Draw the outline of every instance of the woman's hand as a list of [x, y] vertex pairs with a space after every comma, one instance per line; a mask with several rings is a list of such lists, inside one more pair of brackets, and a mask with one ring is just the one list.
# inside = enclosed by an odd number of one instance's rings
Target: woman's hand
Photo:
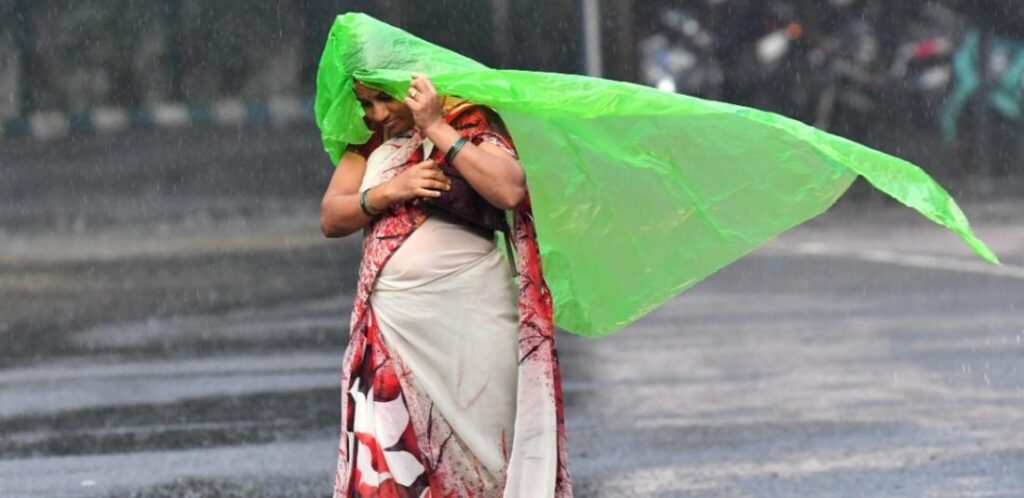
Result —
[[[435, 198], [440, 196], [442, 192], [450, 189], [450, 180], [443, 172], [438, 164], [432, 160], [427, 160], [411, 166], [400, 174], [381, 186], [386, 199], [392, 204], [404, 202], [416, 198], [424, 197]], [[379, 209], [382, 207], [374, 206]]]
[[[525, 173], [516, 159], [497, 146], [483, 141], [478, 145], [471, 143], [464, 146], [452, 162], [454, 166], [473, 188], [491, 204], [500, 209], [511, 209], [519, 205], [525, 197], [526, 191]], [[459, 132], [445, 122], [435, 87], [427, 77], [414, 72], [408, 94], [404, 102], [411, 110], [415, 124], [426, 138], [430, 139], [440, 150], [447, 152], [460, 136]], [[440, 195], [440, 191], [434, 191], [435, 196]]]
[[411, 110], [416, 126], [425, 132], [432, 127], [443, 123], [441, 106], [438, 100], [436, 89], [430, 80], [425, 76], [418, 73], [414, 73], [405, 103]]

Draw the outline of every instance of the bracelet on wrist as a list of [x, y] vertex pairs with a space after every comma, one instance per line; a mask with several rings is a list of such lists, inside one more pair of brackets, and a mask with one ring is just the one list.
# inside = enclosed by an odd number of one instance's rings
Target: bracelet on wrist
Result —
[[468, 142], [467, 138], [460, 136], [452, 145], [447, 152], [445, 156], [445, 161], [450, 165], [454, 164], [452, 162], [456, 156], [460, 151]]
[[366, 189], [361, 192], [359, 198], [359, 204], [361, 209], [367, 216], [371, 217], [375, 217], [381, 214], [382, 210], [378, 210], [372, 207], [369, 202], [368, 197], [368, 193], [371, 189]]

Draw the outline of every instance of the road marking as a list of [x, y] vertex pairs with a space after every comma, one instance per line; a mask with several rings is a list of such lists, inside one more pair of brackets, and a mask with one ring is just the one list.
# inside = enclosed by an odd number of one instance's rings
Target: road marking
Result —
[[954, 257], [908, 253], [877, 249], [850, 249], [822, 243], [803, 243], [795, 245], [795, 252], [799, 254], [843, 258], [909, 267], [935, 269], [967, 273], [980, 274], [1020, 279], [1024, 280], [1024, 266], [1012, 265], [995, 265], [977, 260], [971, 260]]
[[130, 258], [145, 258], [211, 255], [264, 251], [301, 250], [333, 244], [349, 246], [359, 242], [355, 237], [339, 243], [326, 238], [303, 225], [298, 225], [301, 230], [296, 229], [279, 231], [269, 230], [249, 234], [234, 232], [223, 229], [221, 234], [193, 233], [162, 235], [153, 235], [142, 232], [114, 232], [92, 236], [47, 236], [0, 238], [4, 245], [0, 251], [0, 264], [11, 265], [30, 263], [71, 263], [112, 261]]
[[[191, 399], [250, 396], [265, 393], [290, 393], [328, 389], [340, 389], [341, 353], [285, 353], [269, 355], [225, 356], [196, 359], [169, 358], [160, 360], [152, 359], [121, 364], [111, 360], [101, 364], [101, 357], [47, 362], [33, 366], [0, 372], [0, 418], [32, 416], [91, 409], [106, 409], [136, 405], [171, 405]], [[3, 489], [3, 479], [0, 475], [0, 489]]]
[[76, 382], [103, 380], [133, 380], [147, 378], [189, 378], [240, 375], [264, 375], [334, 371], [341, 367], [341, 353], [286, 352], [273, 354], [254, 354], [191, 358], [150, 359], [132, 362], [105, 362], [99, 363], [88, 357], [53, 360], [35, 365], [4, 370], [0, 370], [0, 386], [20, 386], [40, 384], [66, 384]]

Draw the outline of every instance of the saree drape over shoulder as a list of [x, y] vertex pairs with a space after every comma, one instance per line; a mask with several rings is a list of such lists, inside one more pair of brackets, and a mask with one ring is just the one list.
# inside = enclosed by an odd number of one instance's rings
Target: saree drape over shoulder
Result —
[[[334, 497], [571, 497], [551, 298], [543, 278], [529, 200], [514, 211], [511, 238], [518, 276], [513, 275], [510, 265], [495, 243], [464, 226], [433, 215], [417, 201], [394, 206], [366, 229], [357, 295], [352, 316], [350, 342], [342, 364], [342, 430]], [[385, 141], [367, 154], [367, 169], [360, 191], [389, 179], [422, 158], [423, 138], [413, 131]], [[474, 143], [490, 142], [515, 155], [512, 141], [498, 128], [492, 127], [482, 109], [470, 106], [451, 119], [453, 126]]]

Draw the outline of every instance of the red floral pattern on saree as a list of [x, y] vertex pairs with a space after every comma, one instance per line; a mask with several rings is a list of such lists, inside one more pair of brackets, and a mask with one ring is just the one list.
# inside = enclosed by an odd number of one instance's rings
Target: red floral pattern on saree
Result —
[[[350, 337], [342, 365], [341, 439], [333, 497], [403, 497], [426, 498], [485, 497], [495, 495], [494, 484], [468, 462], [467, 451], [428, 397], [417, 388], [411, 373], [384, 342], [370, 305], [370, 296], [380, 273], [390, 257], [426, 218], [428, 213], [415, 202], [394, 206], [366, 229], [356, 298], [350, 324]], [[528, 196], [514, 212], [511, 239], [515, 248], [519, 288], [519, 375], [518, 396], [520, 403], [554, 403], [557, 431], [555, 482], [548, 497], [572, 497], [567, 454], [560, 375], [556, 351], [551, 296], [544, 280]], [[472, 105], [449, 115], [447, 119], [461, 134], [477, 144], [486, 139], [514, 154], [514, 146], [492, 111]], [[415, 153], [402, 168], [395, 169], [394, 174], [416, 162]]]

